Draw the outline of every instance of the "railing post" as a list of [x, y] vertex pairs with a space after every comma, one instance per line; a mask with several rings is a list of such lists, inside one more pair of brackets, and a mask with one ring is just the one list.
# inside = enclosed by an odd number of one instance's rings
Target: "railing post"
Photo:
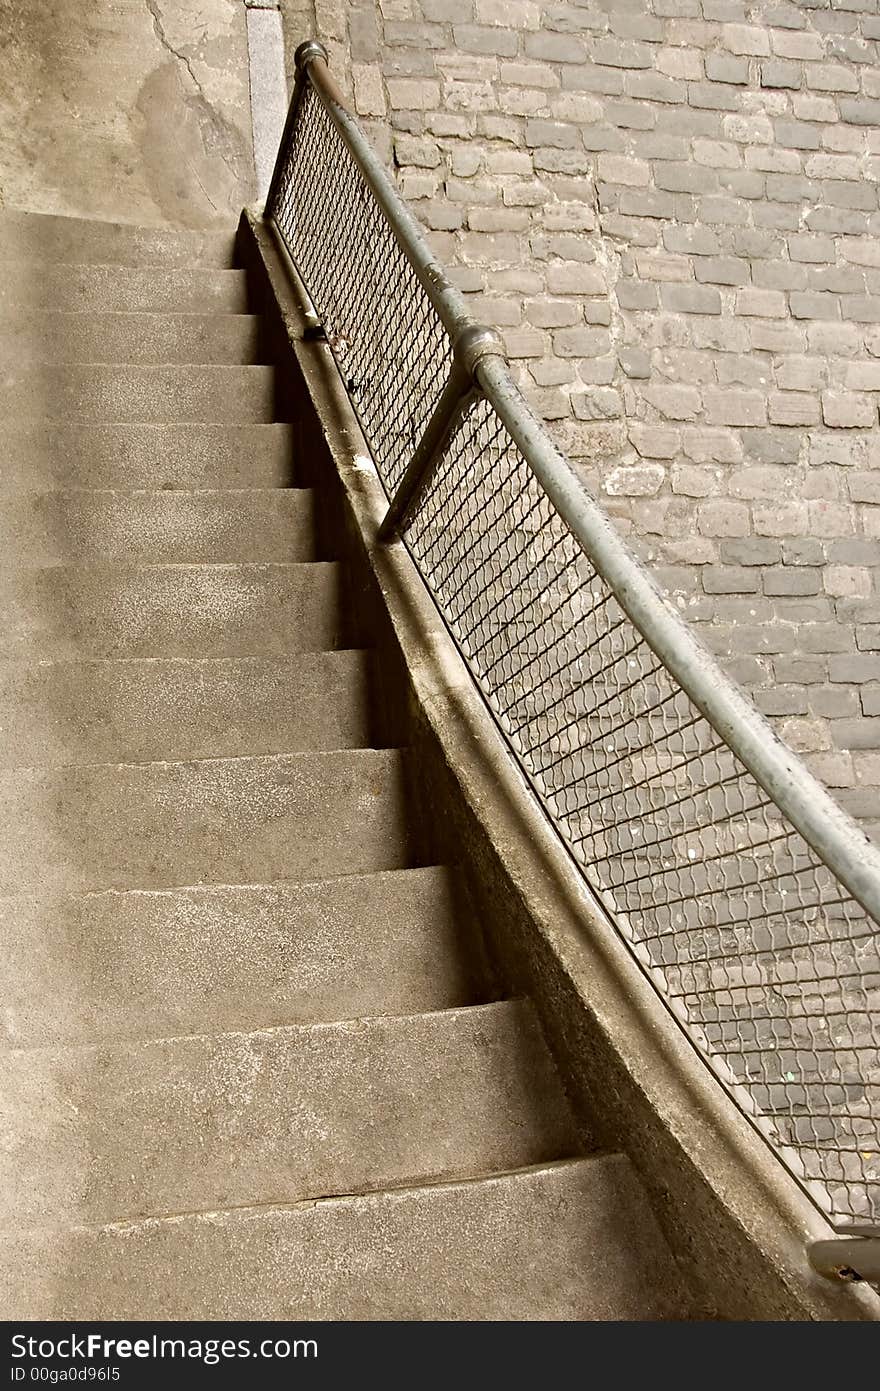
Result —
[[298, 108], [304, 86], [307, 80], [309, 63], [316, 58], [320, 58], [326, 63], [330, 62], [325, 46], [316, 40], [309, 40], [299, 45], [295, 53], [296, 79], [271, 179], [264, 206], [266, 215], [270, 217], [285, 163]]
[[503, 357], [503, 344], [495, 331], [483, 325], [470, 325], [459, 331], [453, 342], [453, 362], [448, 381], [392, 499], [378, 532], [378, 539], [383, 542], [391, 539], [416, 503], [436, 470], [455, 427], [470, 400], [482, 392], [475, 378], [477, 364], [486, 356]]

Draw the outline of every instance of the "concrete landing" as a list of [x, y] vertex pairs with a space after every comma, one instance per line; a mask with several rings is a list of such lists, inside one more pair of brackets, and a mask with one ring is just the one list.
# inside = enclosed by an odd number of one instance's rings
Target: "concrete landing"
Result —
[[0, 12], [0, 200], [8, 207], [177, 228], [227, 226], [255, 193], [244, 4], [233, 0], [81, 0], [2, 4]]

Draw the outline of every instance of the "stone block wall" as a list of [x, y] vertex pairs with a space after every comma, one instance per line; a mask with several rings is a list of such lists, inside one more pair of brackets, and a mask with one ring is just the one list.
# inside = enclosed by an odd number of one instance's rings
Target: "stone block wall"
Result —
[[872, 823], [880, 817], [880, 0], [745, 4], [733, 0], [576, 0], [283, 0], [290, 62], [296, 42], [315, 32], [328, 45], [334, 69], [478, 316], [500, 327], [524, 388], [597, 496], [729, 669], [850, 810]]

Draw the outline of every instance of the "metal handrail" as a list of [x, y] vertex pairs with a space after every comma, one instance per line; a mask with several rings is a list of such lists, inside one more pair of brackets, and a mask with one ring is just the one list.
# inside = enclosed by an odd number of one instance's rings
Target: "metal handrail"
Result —
[[[497, 655], [485, 672], [475, 661], [466, 631], [459, 623], [477, 597], [454, 615], [442, 594], [452, 541], [430, 542], [424, 529], [435, 526], [438, 505], [448, 506], [447, 521], [470, 500], [480, 508], [480, 486], [489, 490], [481, 496], [487, 502], [495, 490], [500, 498], [511, 479], [510, 460], [515, 454], [521, 471], [513, 492], [530, 498], [528, 515], [543, 507], [541, 524], [554, 547], [566, 542], [569, 567], [573, 553], [582, 557], [606, 592], [600, 603], [614, 602], [621, 615], [606, 632], [584, 646], [561, 648], [570, 657], [543, 679], [551, 680], [568, 670], [573, 659], [578, 661], [624, 623], [630, 626], [635, 643], [651, 650], [647, 668], [628, 662], [642, 675], [631, 678], [648, 707], [631, 719], [651, 719], [673, 696], [654, 704], [652, 671], [662, 673], [665, 681], [690, 701], [693, 711], [676, 714], [679, 735], [701, 722], [710, 742], [706, 757], [721, 748], [733, 771], [714, 770], [715, 782], [693, 783], [693, 796], [708, 796], [740, 778], [752, 781], [756, 802], [744, 791], [741, 805], [724, 804], [726, 821], [717, 817], [710, 804], [702, 827], [711, 831], [751, 812], [779, 816], [788, 826], [773, 830], [765, 821], [761, 829], [765, 840], [753, 843], [746, 828], [735, 849], [702, 856], [711, 874], [714, 860], [750, 852], [799, 834], [803, 844], [797, 855], [809, 858], [816, 869], [823, 865], [837, 881], [824, 901], [818, 881], [808, 890], [818, 898], [798, 899], [799, 886], [784, 912], [787, 923], [808, 922], [810, 912], [827, 904], [832, 916], [849, 911], [840, 895], [847, 891], [852, 909], [859, 905], [872, 921], [861, 925], [872, 938], [880, 921], [880, 851], [776, 734], [751, 701], [731, 681], [629, 549], [601, 508], [589, 497], [574, 470], [554, 444], [543, 422], [535, 415], [512, 379], [499, 337], [471, 316], [461, 295], [431, 251], [421, 231], [364, 134], [329, 71], [324, 47], [315, 41], [301, 45], [296, 54], [297, 78], [290, 109], [264, 216], [301, 275], [306, 291], [324, 295], [330, 344], [346, 382], [389, 499], [389, 507], [377, 533], [380, 541], [403, 539], [498, 722], [512, 752], [560, 834], [642, 966], [646, 969], [694, 1044], [727, 1090], [813, 1201], [828, 1217], [842, 1205], [823, 1186], [830, 1177], [824, 1169], [818, 1188], [794, 1160], [800, 1138], [792, 1151], [749, 1088], [750, 1078], [732, 1072], [707, 1039], [699, 1017], [693, 1023], [681, 1000], [672, 997], [659, 963], [633, 928], [626, 901], [618, 903], [597, 869], [613, 853], [635, 853], [629, 849], [611, 853], [600, 843], [585, 857], [579, 845], [584, 836], [572, 837], [571, 818], [594, 805], [595, 801], [560, 812], [554, 783], [547, 784], [542, 760], [533, 756], [547, 740], [525, 749], [520, 738], [521, 717], [510, 724], [508, 716], [530, 693], [520, 688], [512, 707], [499, 698], [506, 683], [490, 675], [501, 659]], [[495, 523], [469, 521], [471, 545], [491, 545], [474, 559], [485, 585], [491, 583], [492, 555], [502, 554], [504, 531], [491, 529]], [[371, 299], [372, 312], [380, 315], [384, 326], [371, 333], [372, 321], [360, 317], [359, 296], [370, 284], [367, 260], [378, 275], [381, 260], [371, 260], [373, 244], [382, 244], [382, 290]], [[359, 228], [348, 244], [366, 260], [349, 275], [334, 258], [334, 235], [347, 234], [355, 224]], [[316, 174], [320, 160], [335, 150], [343, 154], [338, 181], [324, 186]], [[477, 456], [467, 450], [475, 445], [474, 428], [487, 431], [477, 449], [493, 461], [483, 484], [472, 480]], [[509, 633], [514, 651], [523, 639], [503, 623], [517, 621], [526, 608], [518, 606], [493, 634]], [[782, 858], [777, 882], [813, 869], [793, 868], [801, 861]], [[636, 899], [653, 876], [642, 864], [635, 878], [620, 883], [636, 886]], [[594, 748], [607, 716], [602, 714], [594, 732], [584, 731], [581, 750]], [[730, 884], [723, 880], [707, 892], [734, 892], [754, 884], [749, 878]], [[622, 755], [612, 743], [605, 771], [634, 753], [625, 740]], [[654, 912], [684, 901], [657, 891]], [[669, 772], [703, 757], [699, 751], [682, 749], [681, 759]], [[810, 937], [807, 927], [807, 942], [818, 951], [825, 940], [833, 945], [835, 935]], [[568, 708], [562, 730], [570, 729], [579, 719], [576, 706]], [[650, 794], [639, 814], [645, 824], [655, 814]], [[832, 1252], [818, 1252], [817, 1260], [830, 1270], [837, 1258]], [[503, 506], [507, 529], [515, 526], [509, 494]], [[748, 921], [748, 908], [744, 916], [718, 919], [721, 928]], [[439, 545], [438, 570], [422, 546]], [[669, 840], [652, 836], [642, 842], [647, 852]], [[686, 954], [672, 959], [676, 968], [698, 960]], [[567, 644], [573, 631], [564, 624], [555, 632]], [[527, 591], [520, 590], [516, 605], [533, 603]], [[485, 632], [480, 631], [476, 625], [477, 652], [485, 645]], [[565, 588], [555, 590], [557, 602], [569, 604]], [[620, 692], [598, 702], [595, 711], [620, 697]], [[560, 697], [538, 708], [552, 711], [564, 697]], [[611, 664], [624, 659], [610, 651], [605, 660]], [[593, 672], [593, 681], [604, 679], [605, 667]], [[528, 545], [513, 548], [515, 556], [525, 556]], [[790, 916], [791, 908], [808, 915], [802, 919]], [[500, 453], [487, 455], [495, 438]], [[852, 1210], [852, 1219], [862, 1220], [859, 1206]], [[668, 872], [679, 872], [687, 866], [672, 864]], [[357, 327], [352, 337], [346, 337], [346, 325]], [[787, 946], [796, 946], [795, 936], [785, 936]], [[316, 325], [321, 324], [321, 311], [316, 302]], [[661, 735], [659, 742], [676, 734], [674, 729]], [[836, 1174], [835, 1182], [846, 1184], [846, 1175]], [[700, 822], [684, 830], [700, 833]], [[602, 835], [602, 821], [598, 831], [589, 829], [590, 836]], [[789, 889], [780, 887], [783, 906]], [[542, 566], [554, 550], [538, 558]], [[583, 581], [572, 581], [576, 595]], [[859, 1249], [864, 1253], [874, 1250], [866, 1243]], [[342, 326], [342, 338], [336, 338], [336, 326]], [[689, 894], [697, 898], [695, 880]], [[398, 290], [406, 279], [411, 288]], [[622, 826], [637, 818], [625, 817]], [[535, 660], [541, 655], [543, 636]], [[696, 853], [687, 848], [688, 860]], [[798, 1080], [786, 1074], [785, 1082]], [[499, 602], [495, 591], [491, 603]]]
[[470, 314], [463, 298], [429, 248], [420, 229], [346, 103], [346, 99], [330, 73], [326, 48], [312, 39], [296, 50], [297, 81], [265, 208], [271, 212], [303, 84], [308, 81], [320, 96], [328, 115], [384, 213], [396, 239], [449, 335], [459, 372], [451, 381], [453, 391], [445, 392], [423, 440], [392, 503], [381, 533], [387, 538], [400, 523], [417, 488], [429, 469], [465, 395], [476, 384], [489, 400], [557, 510], [638, 631], [710, 723], [825, 864], [873, 919], [880, 922], [880, 850], [780, 739], [755, 706], [724, 673], [717, 661], [673, 608], [591, 498], [512, 379], [497, 335]]

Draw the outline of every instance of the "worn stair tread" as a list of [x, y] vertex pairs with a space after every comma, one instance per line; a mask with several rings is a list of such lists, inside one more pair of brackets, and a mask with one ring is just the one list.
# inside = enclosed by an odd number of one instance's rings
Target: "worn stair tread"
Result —
[[535, 1017], [525, 1001], [507, 1001], [437, 1012], [63, 1049], [14, 1050], [0, 1056], [0, 1096], [9, 1117], [0, 1162], [0, 1232], [31, 1227], [93, 1225], [139, 1217], [371, 1191], [415, 1182], [505, 1170], [570, 1155], [577, 1150], [573, 1123]]
[[98, 265], [67, 264], [54, 261], [9, 260], [3, 263], [3, 274], [0, 278], [0, 325], [6, 314], [18, 315], [22, 311], [165, 312], [248, 313], [246, 272], [235, 269], [180, 267], [143, 268], [124, 265]]
[[630, 1163], [621, 1155], [603, 1155], [478, 1179], [281, 1207], [215, 1212], [57, 1233], [29, 1233], [0, 1247], [7, 1317], [15, 1319], [193, 1319], [581, 1321], [681, 1319], [687, 1306], [680, 1277]]
[[179, 266], [229, 268], [233, 265], [234, 235], [228, 231], [187, 231], [8, 209], [0, 211], [0, 260], [30, 260], [83, 264], [161, 267]]
[[0, 490], [64, 486], [134, 488], [285, 487], [293, 480], [293, 428], [287, 423], [258, 424], [160, 423], [91, 424], [36, 421], [17, 423], [0, 420]]
[[0, 554], [5, 565], [98, 564], [304, 562], [314, 559], [314, 493], [308, 489], [259, 488], [183, 490], [156, 489], [136, 490], [68, 488], [45, 491], [7, 492], [0, 503]]
[[343, 645], [339, 599], [341, 568], [335, 561], [286, 564], [99, 566], [0, 567], [0, 656], [46, 660], [117, 657], [201, 657], [278, 655], [300, 650], [325, 650]]
[[0, 323], [0, 364], [5, 365], [31, 360], [51, 363], [108, 364], [131, 364], [191, 363], [240, 365], [262, 361], [262, 320], [256, 315], [225, 313], [183, 313], [41, 312], [23, 311], [20, 317], [8, 315]]
[[442, 1009], [482, 1000], [480, 947], [472, 921], [459, 923], [455, 890], [446, 869], [433, 867], [372, 873], [310, 883], [234, 884], [165, 890], [114, 891], [73, 896], [0, 899], [0, 956], [6, 964], [2, 1038], [5, 1046], [33, 1046], [240, 1029]]
[[145, 365], [28, 363], [4, 369], [0, 378], [0, 410], [6, 418], [116, 423], [135, 422], [193, 422], [273, 423], [277, 417], [275, 367], [260, 365]]
[[73, 893], [99, 889], [156, 888], [205, 883], [296, 881], [406, 867], [410, 860], [403, 796], [403, 766], [399, 750], [336, 751], [143, 764], [102, 764], [54, 769], [16, 769], [0, 773], [0, 822], [6, 829], [0, 848], [0, 894]]
[[0, 661], [0, 708], [3, 712], [3, 739], [0, 748], [0, 767], [54, 767], [82, 763], [180, 760], [361, 747], [371, 744], [368, 696], [369, 655], [365, 650], [342, 650], [241, 658], [145, 658], [58, 662]]

